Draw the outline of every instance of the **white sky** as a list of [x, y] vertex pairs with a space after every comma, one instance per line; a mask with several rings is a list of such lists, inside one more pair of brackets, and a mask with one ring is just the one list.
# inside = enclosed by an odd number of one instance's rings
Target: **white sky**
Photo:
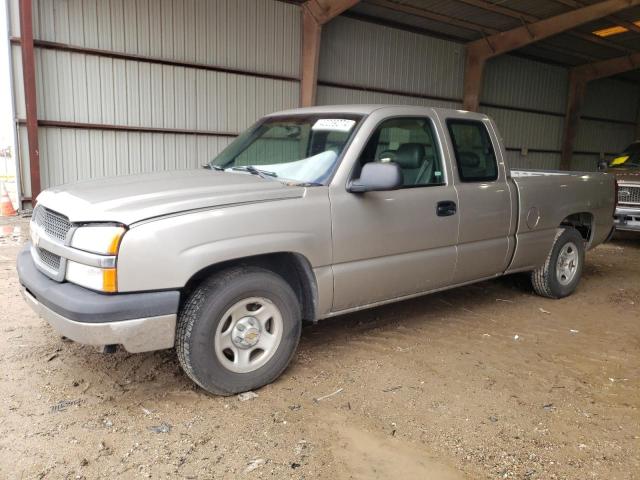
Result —
[[7, 22], [6, 13], [7, 11], [6, 0], [0, 0], [0, 148], [4, 148], [8, 146], [13, 146], [12, 105], [10, 85], [8, 50], [9, 48], [8, 43]]

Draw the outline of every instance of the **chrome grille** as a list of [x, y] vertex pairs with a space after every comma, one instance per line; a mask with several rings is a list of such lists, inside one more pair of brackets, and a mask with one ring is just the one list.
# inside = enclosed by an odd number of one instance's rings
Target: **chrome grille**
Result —
[[626, 204], [630, 203], [633, 204], [640, 204], [640, 186], [632, 186], [621, 184], [623, 185], [619, 185], [618, 196], [618, 203]]
[[71, 224], [67, 218], [42, 206], [37, 206], [33, 215], [33, 222], [37, 225], [49, 236], [64, 242], [71, 227]]
[[37, 247], [36, 249], [41, 262], [48, 267], [53, 270], [57, 272], [59, 270], [61, 262], [61, 257], [46, 250]]

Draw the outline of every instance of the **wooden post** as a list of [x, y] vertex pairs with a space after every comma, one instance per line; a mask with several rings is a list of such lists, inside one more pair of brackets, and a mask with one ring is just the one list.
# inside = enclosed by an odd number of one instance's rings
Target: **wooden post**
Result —
[[300, 96], [300, 104], [304, 107], [315, 105], [321, 38], [322, 26], [346, 10], [359, 2], [359, 0], [307, 0], [302, 6], [302, 18], [303, 22], [302, 43]]
[[574, 71], [569, 73], [569, 85], [567, 105], [564, 123], [564, 133], [561, 153], [560, 170], [571, 170], [571, 160], [582, 108], [586, 91], [587, 82], [585, 78]]
[[484, 67], [486, 62], [485, 58], [474, 53], [472, 49], [467, 46], [466, 51], [465, 61], [463, 101], [464, 109], [470, 111], [478, 111], [479, 106], [479, 102], [482, 85]]
[[303, 41], [302, 48], [302, 71], [300, 91], [301, 99], [300, 104], [304, 107], [312, 106], [315, 104], [319, 59], [321, 35], [322, 26], [315, 18], [309, 9], [303, 6], [302, 10], [303, 22], [303, 28], [302, 37]]
[[578, 26], [640, 4], [640, 0], [605, 0], [552, 17], [529, 23], [505, 32], [500, 32], [474, 41], [467, 44], [464, 85], [464, 105], [466, 110], [477, 111], [479, 103], [479, 96], [481, 88], [484, 64], [491, 58], [515, 50], [557, 34], [570, 30]]
[[39, 158], [38, 135], [38, 126], [36, 96], [36, 82], [34, 48], [32, 20], [32, 7], [31, 0], [20, 0], [20, 18], [21, 40], [21, 49], [24, 89], [26, 112], [26, 124], [29, 154], [31, 194], [32, 204], [35, 205], [35, 200], [41, 189], [40, 165]]
[[[569, 88], [567, 106], [564, 125], [560, 170], [572, 170], [571, 161], [580, 118], [580, 114], [584, 100], [588, 82], [602, 78], [608, 77], [640, 68], [640, 52], [630, 55], [579, 66], [572, 69], [569, 74]], [[640, 129], [637, 134], [640, 135]]]

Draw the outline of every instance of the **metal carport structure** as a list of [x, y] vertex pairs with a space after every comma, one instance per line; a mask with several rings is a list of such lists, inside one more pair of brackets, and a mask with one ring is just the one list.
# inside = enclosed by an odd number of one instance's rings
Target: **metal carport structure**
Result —
[[513, 165], [522, 167], [594, 169], [599, 158], [614, 153], [636, 138], [640, 95], [637, 54], [640, 49], [640, 1], [509, 0], [496, 3], [486, 0], [361, 0], [310, 0], [306, 2], [281, 2], [273, 0], [134, 0], [11, 0], [9, 4], [11, 47], [22, 200], [29, 203], [42, 188], [81, 179], [154, 170], [196, 167], [219, 151], [244, 128], [266, 112], [313, 103], [411, 103], [477, 109], [493, 116], [501, 130]]

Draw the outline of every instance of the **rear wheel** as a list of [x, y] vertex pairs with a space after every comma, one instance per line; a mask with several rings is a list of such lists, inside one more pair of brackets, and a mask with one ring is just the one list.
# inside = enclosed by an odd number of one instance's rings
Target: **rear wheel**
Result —
[[585, 253], [584, 240], [578, 231], [570, 227], [565, 228], [559, 228], [552, 248], [543, 266], [531, 273], [531, 281], [535, 292], [542, 296], [555, 299], [565, 297], [573, 293], [579, 283], [583, 267]]
[[254, 267], [237, 267], [219, 273], [206, 280], [194, 290], [186, 301], [179, 315], [176, 346], [179, 361], [186, 374], [201, 387], [214, 394], [228, 395], [258, 388], [273, 381], [283, 372], [295, 352], [301, 333], [300, 305], [294, 292], [286, 281], [271, 271]]

